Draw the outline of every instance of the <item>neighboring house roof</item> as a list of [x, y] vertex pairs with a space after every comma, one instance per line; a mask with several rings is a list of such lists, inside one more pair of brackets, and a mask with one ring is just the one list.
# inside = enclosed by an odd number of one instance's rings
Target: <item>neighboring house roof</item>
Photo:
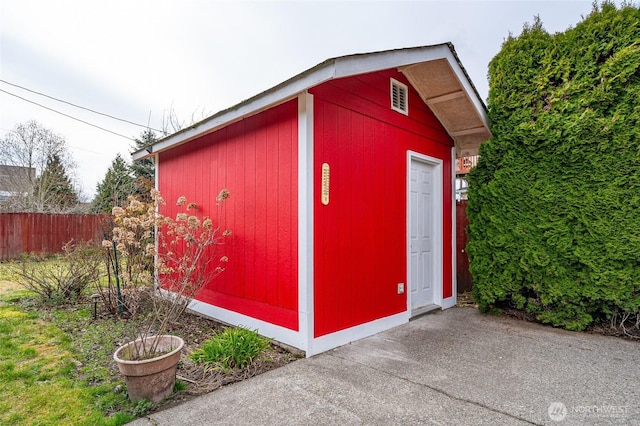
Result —
[[[36, 173], [35, 168], [19, 166], [0, 164], [0, 191], [10, 193], [20, 192], [21, 188], [18, 184], [26, 181], [35, 179]], [[17, 185], [19, 189], [15, 189]]]
[[297, 96], [298, 94], [329, 80], [394, 68], [403, 73], [437, 117], [456, 144], [458, 156], [476, 155], [479, 145], [491, 137], [485, 106], [458, 57], [451, 42], [437, 45], [390, 50], [371, 53], [350, 55], [329, 59], [306, 71], [272, 88], [162, 139], [151, 146], [133, 153], [133, 159], [141, 159], [184, 143]]
[[4, 203], [12, 197], [19, 195], [26, 195], [29, 187], [29, 182], [35, 180], [36, 172], [35, 168], [0, 164], [0, 203]]

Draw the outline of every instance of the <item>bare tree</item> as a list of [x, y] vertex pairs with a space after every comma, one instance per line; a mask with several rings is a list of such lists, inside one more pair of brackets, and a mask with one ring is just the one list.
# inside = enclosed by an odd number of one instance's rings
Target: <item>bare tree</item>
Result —
[[194, 110], [189, 120], [180, 119], [172, 106], [163, 112], [162, 125], [162, 132], [163, 136], [167, 136], [183, 129], [183, 128], [191, 126], [205, 119], [211, 115], [203, 108], [199, 110]]
[[55, 157], [65, 171], [71, 172], [76, 167], [67, 148], [63, 137], [44, 127], [36, 121], [31, 120], [25, 123], [18, 124], [0, 143], [0, 165], [8, 166], [3, 169], [8, 172], [3, 174], [2, 178], [4, 201], [0, 206], [0, 210], [21, 211], [50, 211], [50, 209], [41, 202], [48, 198], [41, 192], [48, 187], [38, 180], [47, 167], [48, 161]]

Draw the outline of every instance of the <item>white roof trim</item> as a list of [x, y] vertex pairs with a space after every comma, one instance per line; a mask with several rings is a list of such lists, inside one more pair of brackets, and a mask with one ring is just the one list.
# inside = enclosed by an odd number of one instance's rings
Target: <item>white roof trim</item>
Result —
[[339, 57], [328, 60], [266, 91], [180, 131], [164, 138], [150, 147], [136, 151], [132, 155], [134, 160], [142, 159], [184, 143], [275, 105], [291, 99], [310, 88], [332, 79], [346, 77], [392, 68], [396, 68], [418, 63], [441, 59], [447, 60], [483, 120], [488, 123], [486, 108], [457, 57], [451, 43], [437, 45], [393, 50]]

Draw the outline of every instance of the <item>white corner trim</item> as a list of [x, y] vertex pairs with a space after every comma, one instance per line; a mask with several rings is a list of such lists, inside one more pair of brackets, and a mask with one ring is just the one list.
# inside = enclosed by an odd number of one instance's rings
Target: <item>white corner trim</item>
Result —
[[452, 204], [452, 227], [451, 231], [452, 245], [452, 297], [446, 299], [446, 307], [443, 300], [443, 308], [454, 306], [457, 304], [457, 207], [455, 194], [456, 182], [456, 150], [455, 146], [451, 148], [451, 170]]
[[446, 309], [454, 307], [457, 303], [457, 299], [455, 293], [453, 293], [453, 296], [445, 299], [443, 299], [441, 307], [442, 309]]
[[[159, 247], [158, 232], [158, 228], [157, 224], [154, 224], [154, 244], [155, 248], [154, 259], [154, 267], [153, 274], [154, 284], [156, 287], [160, 287], [160, 282], [158, 274], [158, 255]], [[154, 163], [154, 186], [157, 191], [159, 191], [159, 155], [155, 154], [152, 158]], [[159, 206], [156, 205], [155, 209], [155, 213], [158, 214], [159, 212]]]
[[298, 95], [298, 245], [298, 324], [302, 348], [308, 355], [312, 350], [314, 323], [314, 301], [313, 297], [314, 287], [314, 197], [313, 185], [314, 159], [313, 153], [314, 149], [314, 100], [312, 95], [305, 91]]
[[397, 314], [386, 317], [363, 324], [339, 331], [323, 336], [314, 339], [313, 351], [305, 353], [307, 357], [321, 353], [335, 348], [382, 332], [409, 322], [409, 316], [407, 312], [402, 312]]

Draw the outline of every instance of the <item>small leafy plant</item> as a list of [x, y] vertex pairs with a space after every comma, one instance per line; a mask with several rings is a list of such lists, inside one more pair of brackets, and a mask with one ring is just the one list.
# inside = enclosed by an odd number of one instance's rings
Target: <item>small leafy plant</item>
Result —
[[143, 398], [136, 403], [136, 405], [132, 411], [132, 414], [137, 417], [141, 417], [149, 413], [153, 406], [153, 402], [146, 398]]
[[256, 331], [241, 327], [233, 328], [229, 327], [205, 342], [200, 349], [193, 351], [188, 357], [198, 364], [203, 364], [208, 368], [216, 368], [224, 370], [243, 369], [247, 367], [269, 346], [270, 340], [259, 335]]

